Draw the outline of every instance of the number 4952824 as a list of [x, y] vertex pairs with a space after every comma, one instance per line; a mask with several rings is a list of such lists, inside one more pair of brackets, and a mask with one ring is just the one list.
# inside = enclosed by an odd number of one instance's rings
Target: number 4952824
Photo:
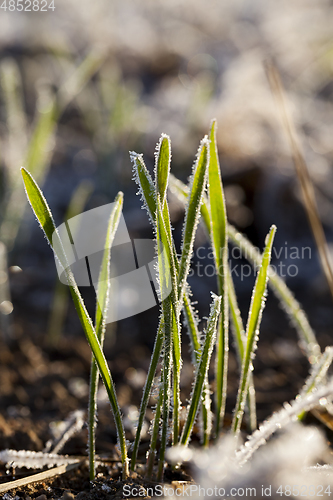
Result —
[[54, 0], [49, 3], [47, 0], [3, 0], [3, 1], [0, 7], [2, 9], [5, 11], [23, 11], [27, 12], [32, 11], [38, 12], [37, 11], [45, 12], [49, 10], [55, 11]]

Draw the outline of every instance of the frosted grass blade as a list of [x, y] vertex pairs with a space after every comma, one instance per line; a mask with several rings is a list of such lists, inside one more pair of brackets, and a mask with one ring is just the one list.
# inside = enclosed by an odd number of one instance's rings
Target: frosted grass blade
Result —
[[[134, 472], [135, 468], [143, 424], [146, 410], [155, 374], [162, 348], [164, 332], [164, 321], [162, 316], [156, 337], [152, 356], [140, 405], [139, 416], [136, 432], [131, 461], [131, 470]], [[156, 216], [156, 200], [155, 187], [150, 175], [146, 167], [142, 156], [132, 151], [130, 155], [133, 163], [134, 179], [138, 185], [142, 201], [154, 228], [156, 228], [156, 224], [155, 220]]]
[[[198, 321], [187, 292], [184, 297], [184, 311], [185, 319], [190, 341], [193, 365], [196, 366], [199, 364], [201, 355], [200, 334], [198, 330]], [[202, 442], [204, 447], [208, 448], [211, 430], [211, 413], [210, 409], [211, 405], [210, 389], [208, 380], [208, 376], [204, 383], [204, 395], [202, 399]]]
[[173, 360], [173, 432], [172, 441], [174, 445], [178, 442], [179, 434], [179, 422], [181, 406], [180, 395], [180, 373], [182, 365], [181, 354], [180, 326], [176, 316], [177, 312], [173, 304], [172, 311], [172, 336], [173, 340], [172, 344], [173, 348], [172, 350]]
[[166, 134], [162, 134], [156, 149], [155, 156], [156, 160], [155, 165], [155, 173], [156, 191], [159, 193], [161, 201], [162, 208], [166, 199], [166, 193], [168, 184], [168, 180], [170, 171], [171, 153], [170, 138]]
[[[234, 336], [235, 344], [240, 366], [242, 366], [244, 355], [244, 351], [246, 347], [246, 337], [242, 319], [238, 305], [234, 286], [229, 267], [227, 268], [228, 285], [228, 292], [230, 312], [233, 327], [232, 329]], [[249, 419], [250, 427], [252, 432], [256, 429], [257, 425], [256, 410], [256, 405], [255, 390], [253, 382], [253, 376], [251, 372], [250, 374], [249, 389], [247, 399], [248, 403]]]
[[169, 211], [169, 210], [166, 198], [163, 207], [163, 220], [164, 222], [170, 249], [170, 256], [172, 265], [171, 269], [172, 279], [172, 291], [171, 295], [172, 303], [172, 335], [173, 341], [172, 345], [173, 365], [173, 442], [174, 444], [178, 442], [179, 434], [179, 416], [181, 407], [180, 394], [180, 374], [182, 366], [181, 349], [181, 329], [180, 322], [181, 302], [178, 298], [178, 288], [177, 290], [178, 281], [179, 265], [174, 242], [172, 234]]
[[201, 355], [199, 364], [197, 366], [194, 384], [190, 400], [190, 404], [187, 412], [187, 416], [182, 433], [180, 444], [187, 445], [189, 441], [202, 397], [202, 393], [205, 381], [207, 376], [209, 364], [216, 336], [216, 328], [221, 308], [221, 298], [213, 294], [213, 302], [211, 306], [211, 309]]
[[152, 386], [158, 363], [161, 353], [163, 344], [164, 330], [164, 326], [163, 317], [161, 318], [158, 329], [151, 358], [150, 364], [146, 380], [140, 405], [139, 416], [136, 431], [135, 438], [131, 460], [131, 470], [134, 471], [136, 463], [140, 440], [141, 438], [141, 433], [149, 398], [151, 391]]
[[183, 230], [182, 246], [178, 282], [178, 295], [179, 299], [182, 297], [184, 290], [191, 260], [196, 229], [199, 221], [201, 204], [203, 199], [203, 195], [206, 188], [209, 160], [209, 142], [206, 136], [201, 142], [197, 155], [197, 159], [194, 165], [193, 171], [190, 183], [188, 202], [186, 207], [185, 220]]
[[201, 348], [199, 339], [200, 335], [198, 329], [198, 321], [193, 310], [189, 296], [185, 293], [184, 300], [184, 311], [186, 320], [186, 324], [188, 331], [190, 339], [192, 351], [192, 361], [194, 365], [199, 361]]
[[[327, 372], [333, 361], [333, 346], [327, 346], [317, 362], [313, 365], [312, 365], [310, 374], [305, 383], [300, 393], [300, 397], [305, 396], [316, 390], [317, 387], [325, 381], [326, 376]], [[304, 416], [305, 413], [302, 413], [297, 417], [301, 420]]]
[[318, 385], [323, 382], [323, 381], [326, 376], [328, 370], [333, 361], [333, 346], [327, 346], [322, 354], [316, 364], [311, 367], [311, 372], [304, 385], [300, 393], [300, 397], [310, 393], [315, 390]]
[[141, 199], [145, 208], [146, 208], [148, 215], [153, 226], [155, 227], [156, 207], [156, 201], [155, 186], [147, 169], [143, 159], [143, 156], [134, 152], [130, 152], [131, 160], [133, 164], [134, 179], [137, 184], [139, 188], [138, 194], [141, 195]]
[[151, 480], [156, 453], [156, 449], [159, 431], [161, 414], [163, 399], [163, 389], [164, 388], [160, 387], [155, 413], [152, 431], [151, 434], [151, 438], [149, 452], [147, 462], [146, 478]]
[[161, 439], [158, 472], [158, 480], [162, 480], [164, 471], [164, 460], [166, 447], [168, 438], [169, 420], [170, 396], [171, 375], [172, 361], [173, 327], [173, 315], [175, 312], [172, 308], [172, 301], [168, 292], [171, 286], [171, 276], [170, 271], [172, 264], [172, 251], [169, 246], [169, 243], [164, 223], [162, 208], [160, 202], [159, 194], [157, 197], [157, 211], [156, 224], [159, 277], [161, 296], [165, 297], [162, 303], [162, 308], [164, 323], [164, 339], [163, 346], [164, 352], [162, 368], [162, 383], [163, 397], [162, 420]]
[[[98, 341], [103, 349], [105, 331], [106, 327], [106, 319], [109, 302], [110, 272], [110, 267], [111, 249], [115, 234], [118, 227], [123, 205], [123, 193], [119, 191], [114, 203], [115, 205], [110, 215], [106, 237], [104, 248], [104, 252], [99, 276], [96, 297], [95, 329]], [[89, 463], [89, 473], [91, 481], [95, 479], [95, 431], [97, 419], [96, 409], [97, 405], [97, 395], [99, 374], [97, 364], [94, 357], [92, 355], [90, 377], [88, 415], [88, 441]]]
[[[310, 325], [307, 317], [304, 311], [287, 286], [272, 267], [270, 267], [269, 274], [269, 285], [280, 301], [287, 314], [290, 318], [298, 333], [301, 345], [308, 357], [310, 364], [315, 363], [320, 353], [320, 348], [315, 335]], [[229, 241], [240, 248], [243, 254], [255, 267], [260, 265], [261, 259], [261, 255], [253, 245], [241, 234], [232, 226], [229, 223], [228, 228]]]
[[284, 407], [280, 410], [276, 412], [267, 420], [251, 435], [243, 446], [242, 445], [236, 454], [236, 463], [241, 466], [245, 464], [259, 447], [266, 443], [270, 436], [292, 422], [297, 420], [298, 415], [304, 412], [306, 412], [317, 406], [320, 400], [324, 398], [332, 397], [333, 393], [333, 379], [331, 378], [326, 385], [318, 387], [316, 391], [301, 397], [298, 397], [289, 404], [284, 402]]
[[231, 274], [229, 268], [228, 273], [228, 291], [230, 311], [230, 316], [231, 314], [233, 328], [232, 329], [234, 334], [235, 344], [239, 360], [241, 364], [244, 355], [244, 351], [246, 344], [246, 338], [245, 331], [243, 323], [237, 301], [237, 299]]
[[208, 448], [210, 440], [212, 429], [212, 425], [213, 415], [211, 409], [211, 393], [209, 381], [207, 373], [204, 381], [204, 385], [203, 389], [201, 406], [202, 416], [202, 443], [204, 448]]
[[229, 320], [228, 309], [228, 285], [227, 281], [228, 255], [228, 245], [226, 229], [227, 224], [225, 203], [222, 184], [216, 141], [216, 120], [213, 120], [211, 126], [209, 137], [210, 141], [209, 167], [208, 174], [208, 192], [210, 223], [210, 234], [213, 250], [217, 278], [218, 294], [222, 296], [221, 316], [220, 316], [217, 341], [217, 353], [215, 363], [216, 383], [215, 402], [216, 406], [215, 435], [218, 438], [223, 423], [225, 408], [227, 385], [228, 361], [229, 340], [228, 333]]
[[[299, 336], [300, 342], [311, 364], [315, 363], [320, 353], [320, 348], [314, 332], [311, 327], [304, 311], [289, 289], [272, 267], [270, 267], [270, 276], [269, 285], [279, 300], [294, 326]], [[261, 255], [248, 239], [235, 229], [232, 225], [228, 224], [227, 230], [229, 241], [234, 245], [240, 248], [243, 254], [252, 265], [259, 266], [261, 262]], [[184, 205], [187, 203], [189, 189], [184, 183], [170, 174], [169, 185], [172, 191]], [[211, 233], [209, 215], [206, 199], [201, 208], [201, 214], [208, 233]]]
[[224, 197], [216, 141], [216, 120], [213, 119], [209, 135], [210, 143], [209, 165], [208, 176], [208, 195], [210, 215], [210, 223], [211, 237], [215, 262], [217, 270], [218, 290], [219, 295], [223, 295], [227, 289], [225, 274], [228, 256], [227, 251], [227, 234], [226, 227], [227, 223], [225, 202]]
[[53, 249], [53, 234], [54, 232], [58, 240], [57, 249], [57, 256], [66, 271], [66, 276], [76, 310], [85, 333], [87, 339], [96, 361], [106, 389], [112, 408], [116, 426], [120, 448], [123, 470], [123, 478], [128, 477], [128, 463], [124, 429], [121, 415], [111, 374], [91, 320], [86, 309], [72, 273], [68, 264], [51, 212], [41, 191], [29, 172], [22, 168], [22, 174], [27, 196], [33, 210], [45, 234], [50, 245]]
[[271, 257], [271, 252], [276, 230], [276, 226], [272, 226], [267, 236], [265, 250], [264, 250], [261, 264], [253, 291], [251, 301], [246, 330], [246, 346], [243, 359], [241, 377], [232, 425], [232, 429], [235, 435], [238, 436], [244, 412], [245, 403], [249, 385], [250, 374], [252, 367], [252, 362], [257, 343], [261, 318], [265, 303], [265, 299], [268, 275], [268, 269]]
[[[189, 190], [189, 186], [185, 184], [177, 178], [172, 174], [170, 174], [169, 179], [169, 187], [171, 191], [177, 198], [177, 199], [183, 203], [184, 207], [188, 204]], [[210, 214], [208, 206], [208, 200], [206, 196], [207, 195], [203, 195], [203, 201], [201, 207], [201, 215], [203, 219], [205, 227], [209, 237], [210, 237], [211, 233], [211, 227]]]
[[171, 271], [172, 275], [172, 292], [171, 296], [172, 302], [172, 344], [173, 366], [173, 441], [177, 443], [179, 432], [179, 414], [181, 405], [180, 398], [180, 382], [181, 360], [180, 331], [179, 316], [180, 312], [177, 298], [177, 281], [178, 279], [176, 266], [177, 258], [175, 253], [168, 206], [166, 196], [171, 159], [171, 149], [170, 138], [163, 133], [156, 148], [155, 157], [155, 187], [156, 197], [160, 199], [163, 216], [170, 253], [170, 261], [172, 265]]

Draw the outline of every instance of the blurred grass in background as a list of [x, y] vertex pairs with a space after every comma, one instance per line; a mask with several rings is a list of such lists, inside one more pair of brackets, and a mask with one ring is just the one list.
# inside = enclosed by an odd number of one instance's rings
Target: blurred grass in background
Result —
[[[161, 132], [170, 134], [175, 162], [172, 170], [183, 180], [192, 162], [191, 156], [213, 116], [219, 123], [217, 139], [226, 191], [227, 210], [230, 221], [248, 234], [254, 243], [261, 241], [272, 223], [278, 224], [277, 245], [311, 245], [316, 253], [301, 204], [288, 147], [263, 67], [263, 60], [272, 58], [281, 72], [296, 125], [301, 133], [305, 155], [316, 188], [320, 213], [329, 241], [333, 240], [332, 210], [333, 192], [332, 157], [333, 39], [333, 5], [327, 0], [292, 1], [229, 1], [172, 0], [168, 2], [146, 0], [98, 1], [83, 0], [79, 2], [55, 0], [55, 10], [46, 12], [0, 12], [0, 197], [0, 239], [8, 248], [14, 306], [27, 313], [44, 312], [46, 322], [53, 299], [55, 272], [52, 256], [31, 224], [31, 213], [24, 215], [26, 204], [19, 172], [21, 164], [30, 170], [43, 187], [58, 223], [62, 222], [75, 192], [82, 181], [89, 180], [94, 187], [85, 207], [90, 208], [111, 201], [120, 188], [125, 194], [125, 217], [132, 235], [150, 233], [149, 225], [136, 197], [128, 151], [133, 150], [145, 152], [150, 167], [154, 156], [149, 157]], [[300, 272], [295, 281], [296, 288], [310, 282], [319, 299], [328, 293], [316, 259], [299, 264]], [[201, 281], [194, 289], [206, 297], [212, 286]], [[176, 227], [182, 210], [174, 200], [171, 206]], [[329, 324], [331, 311], [321, 303], [321, 313], [325, 309], [321, 326]], [[246, 292], [253, 286], [240, 283]], [[16, 265], [23, 268], [23, 273], [16, 273]]]

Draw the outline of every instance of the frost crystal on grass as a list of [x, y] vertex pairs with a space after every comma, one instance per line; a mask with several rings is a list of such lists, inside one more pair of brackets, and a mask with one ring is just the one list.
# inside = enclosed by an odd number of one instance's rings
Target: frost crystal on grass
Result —
[[58, 423], [51, 424], [51, 429], [54, 435], [54, 442], [50, 441], [47, 447], [44, 451], [46, 452], [51, 451], [52, 454], [58, 454], [61, 449], [63, 448], [66, 443], [73, 435], [81, 430], [84, 424], [84, 413], [81, 409], [76, 411], [72, 412], [66, 420]]
[[261, 445], [266, 443], [267, 439], [278, 430], [281, 429], [292, 422], [297, 420], [298, 415], [305, 411], [308, 411], [319, 403], [320, 399], [333, 395], [333, 381], [331, 381], [329, 385], [320, 387], [310, 394], [298, 397], [290, 404], [285, 403], [284, 408], [274, 414], [260, 426], [258, 430], [253, 433], [245, 444], [237, 453], [237, 461], [239, 465], [243, 465]]
[[31, 451], [21, 450], [19, 451], [7, 449], [0, 452], [0, 461], [5, 463], [7, 467], [14, 467], [21, 468], [21, 467], [37, 469], [38, 468], [58, 466], [60, 465], [76, 463], [78, 459], [74, 457], [70, 457], [66, 455], [60, 455], [52, 453], [37, 452]]

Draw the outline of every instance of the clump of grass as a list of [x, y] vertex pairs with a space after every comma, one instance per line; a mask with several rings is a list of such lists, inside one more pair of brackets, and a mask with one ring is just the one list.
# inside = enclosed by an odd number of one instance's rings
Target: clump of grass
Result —
[[[316, 404], [318, 399], [313, 395], [316, 388], [324, 379], [333, 357], [331, 348], [320, 356], [320, 349], [305, 315], [283, 282], [270, 268], [271, 253], [276, 227], [272, 226], [267, 235], [264, 252], [261, 256], [246, 239], [227, 223], [226, 212], [216, 142], [216, 122], [213, 120], [209, 134], [200, 143], [188, 187], [170, 175], [171, 155], [171, 140], [163, 133], [156, 148], [154, 179], [150, 175], [141, 154], [131, 153], [135, 180], [156, 236], [161, 304], [160, 319], [140, 407], [137, 427], [131, 457], [131, 471], [135, 470], [142, 428], [154, 380], [158, 377], [159, 391], [152, 427], [146, 472], [147, 478], [152, 476], [158, 451], [157, 479], [162, 481], [165, 464], [166, 448], [171, 445], [188, 446], [198, 414], [202, 420], [202, 442], [207, 448], [213, 438], [219, 438], [223, 429], [228, 369], [229, 320], [231, 316], [241, 372], [237, 400], [230, 432], [238, 438], [246, 404], [249, 408], [250, 426], [255, 432], [250, 440], [256, 449], [262, 431], [256, 431], [255, 393], [252, 374], [253, 364], [267, 290], [268, 281], [297, 327], [313, 369], [300, 397], [304, 404], [299, 402], [280, 415], [284, 423]], [[64, 269], [77, 312], [92, 351], [89, 410], [88, 415], [90, 478], [95, 478], [95, 444], [96, 394], [99, 372], [107, 390], [117, 430], [123, 468], [123, 479], [129, 475], [129, 463], [123, 423], [114, 385], [103, 352], [103, 343], [109, 292], [110, 251], [122, 208], [123, 198], [119, 192], [109, 222], [97, 293], [95, 322], [89, 317], [68, 262], [50, 210], [42, 193], [29, 172], [21, 169], [28, 198], [39, 222], [48, 240]], [[213, 295], [210, 314], [205, 332], [200, 333], [198, 317], [191, 303], [191, 290], [187, 281], [193, 250], [195, 235], [201, 215], [205, 223], [214, 253], [218, 295]], [[240, 315], [228, 262], [228, 238], [242, 249], [258, 269], [245, 331]], [[187, 406], [185, 421], [181, 427], [180, 373], [182, 368], [181, 341], [183, 324], [187, 329], [191, 342], [194, 373], [192, 390]], [[167, 198], [168, 184], [186, 206], [180, 255], [174, 242]], [[208, 372], [214, 348], [216, 352], [215, 382], [216, 390], [213, 427]], [[270, 435], [279, 417], [278, 413], [265, 428], [263, 434]], [[331, 394], [333, 386], [328, 385], [319, 393]], [[241, 448], [237, 456], [245, 456]]]

